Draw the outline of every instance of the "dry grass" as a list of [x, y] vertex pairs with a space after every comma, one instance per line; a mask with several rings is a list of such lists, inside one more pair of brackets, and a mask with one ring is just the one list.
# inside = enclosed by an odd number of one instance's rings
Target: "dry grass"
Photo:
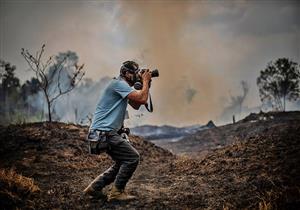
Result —
[[20, 191], [24, 192], [25, 194], [29, 193], [33, 193], [38, 191], [40, 190], [38, 186], [34, 184], [34, 183], [33, 179], [25, 177], [19, 174], [18, 174], [12, 169], [6, 170], [8, 169], [0, 169], [0, 182], [12, 189], [17, 189]]
[[26, 205], [30, 207], [33, 202], [29, 199], [31, 195], [35, 193], [40, 191], [39, 186], [35, 185], [33, 179], [29, 178], [26, 177], [16, 173], [13, 169], [0, 169], [0, 187], [1, 185], [0, 194], [0, 204], [1, 208], [8, 209], [18, 209], [18, 207], [22, 207], [25, 203], [29, 203]]

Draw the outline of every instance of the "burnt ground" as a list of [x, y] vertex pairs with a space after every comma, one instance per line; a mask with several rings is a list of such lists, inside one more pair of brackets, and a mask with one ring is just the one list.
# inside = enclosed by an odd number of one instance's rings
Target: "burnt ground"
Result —
[[[275, 113], [273, 118], [267, 119], [262, 121], [264, 128], [254, 133], [250, 130], [256, 128], [259, 116], [228, 126], [227, 128], [235, 130], [232, 136], [239, 132], [241, 141], [233, 141], [219, 148], [212, 148], [204, 155], [197, 156], [194, 150], [191, 156], [184, 156], [176, 155], [136, 136], [130, 136], [133, 144], [141, 154], [141, 161], [137, 170], [127, 186], [127, 190], [132, 194], [137, 196], [137, 200], [122, 203], [92, 202], [81, 197], [81, 192], [89, 183], [95, 177], [109, 167], [112, 163], [108, 156], [104, 154], [98, 156], [88, 154], [85, 139], [88, 128], [71, 124], [57, 123], [37, 123], [17, 125], [11, 125], [7, 127], [0, 127], [0, 209], [7, 209], [300, 209], [300, 126], [299, 113], [285, 113], [281, 116]], [[106, 187], [104, 191], [108, 192], [110, 187]]]
[[161, 141], [156, 144], [174, 153], [175, 154], [193, 156], [197, 157], [205, 155], [208, 152], [214, 149], [221, 148], [225, 146], [234, 144], [235, 143], [247, 141], [250, 138], [254, 137], [263, 133], [267, 131], [270, 127], [279, 126], [282, 124], [291, 124], [296, 123], [300, 121], [300, 112], [295, 111], [291, 112], [272, 112], [264, 113], [262, 112], [257, 114], [253, 113], [249, 115], [242, 120], [234, 124], [230, 124], [209, 129], [200, 131], [182, 139], [176, 142]]

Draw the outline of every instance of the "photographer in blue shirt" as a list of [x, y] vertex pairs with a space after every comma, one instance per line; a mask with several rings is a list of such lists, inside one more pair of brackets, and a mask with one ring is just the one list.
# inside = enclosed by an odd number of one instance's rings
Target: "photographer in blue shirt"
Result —
[[114, 183], [112, 188], [108, 196], [108, 201], [117, 200], [129, 200], [135, 197], [127, 194], [124, 190], [127, 183], [136, 169], [140, 158], [139, 154], [135, 148], [117, 132], [122, 128], [125, 116], [128, 102], [134, 109], [139, 109], [140, 105], [147, 103], [149, 92], [149, 84], [151, 80], [151, 72], [147, 69], [140, 75], [143, 85], [141, 90], [136, 90], [132, 87], [136, 79], [136, 75], [139, 70], [139, 65], [133, 61], [125, 61], [121, 67], [119, 77], [112, 80], [104, 91], [97, 105], [89, 132], [89, 137], [96, 134], [99, 135], [105, 135], [105, 140], [108, 146], [106, 152], [115, 162], [111, 167], [94, 179], [84, 191], [85, 194], [94, 198], [103, 199], [107, 196], [103, 194], [102, 189], [109, 184]]

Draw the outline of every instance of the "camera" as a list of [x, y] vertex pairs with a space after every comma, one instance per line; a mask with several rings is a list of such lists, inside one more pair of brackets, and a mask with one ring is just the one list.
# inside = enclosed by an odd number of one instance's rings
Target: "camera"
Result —
[[124, 139], [128, 142], [130, 142], [128, 137], [130, 133], [130, 129], [129, 128], [125, 128], [123, 125], [121, 128], [117, 133]]
[[[143, 86], [143, 83], [141, 75], [147, 70], [144, 69], [139, 70], [135, 75], [135, 77], [134, 88], [137, 90], [141, 90]], [[158, 69], [154, 69], [153, 71], [150, 71], [151, 75], [152, 78], [157, 77], [159, 77], [159, 73]]]
[[117, 131], [117, 132], [120, 136], [123, 132], [124, 133], [127, 135], [131, 134], [130, 133], [130, 129], [129, 128], [125, 128], [123, 125], [120, 130]]

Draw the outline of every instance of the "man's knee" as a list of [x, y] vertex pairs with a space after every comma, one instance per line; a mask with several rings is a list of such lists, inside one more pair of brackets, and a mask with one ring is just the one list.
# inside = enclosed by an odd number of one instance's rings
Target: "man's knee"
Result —
[[140, 159], [140, 155], [138, 151], [135, 149], [134, 148], [135, 155], [135, 159], [134, 157], [135, 161], [135, 162], [139, 163]]
[[129, 165], [135, 166], [135, 168], [138, 164], [140, 160], [140, 154], [135, 150], [134, 149], [134, 154], [129, 162]]
[[137, 164], [139, 163], [140, 159], [140, 155], [137, 151], [135, 160]]
[[140, 155], [138, 151], [132, 146], [130, 144], [129, 148], [130, 146], [130, 154], [131, 152], [130, 157], [131, 161], [129, 162], [135, 163], [139, 163], [140, 159]]

